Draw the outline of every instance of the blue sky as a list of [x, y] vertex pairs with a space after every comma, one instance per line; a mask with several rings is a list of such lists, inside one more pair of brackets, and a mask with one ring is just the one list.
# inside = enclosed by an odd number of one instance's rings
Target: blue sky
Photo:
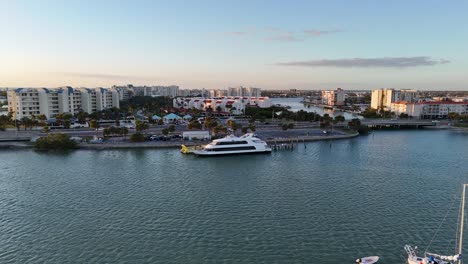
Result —
[[367, 89], [383, 87], [452, 90], [467, 90], [468, 48], [468, 1], [195, 1], [20, 1], [2, 0], [0, 4], [0, 87], [11, 86], [49, 87], [66, 85], [77, 86], [109, 86], [113, 84], [175, 84], [185, 88], [223, 88], [240, 85], [260, 87], [266, 89], [329, 89], [339, 87], [346, 89]]

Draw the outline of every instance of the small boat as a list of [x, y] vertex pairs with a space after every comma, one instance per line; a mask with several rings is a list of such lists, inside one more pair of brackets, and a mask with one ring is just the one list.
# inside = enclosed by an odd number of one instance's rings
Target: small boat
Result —
[[370, 257], [366, 257], [360, 258], [355, 261], [356, 263], [367, 264], [371, 264], [376, 263], [379, 259], [379, 257], [377, 256], [368, 256]]
[[463, 237], [464, 225], [464, 218], [465, 214], [464, 212], [465, 208], [466, 192], [466, 188], [468, 184], [464, 184], [463, 187], [461, 206], [458, 227], [459, 227], [458, 240], [458, 250], [455, 254], [451, 255], [443, 255], [436, 253], [424, 252], [424, 256], [418, 256], [416, 251], [417, 247], [414, 248], [406, 244], [404, 248], [408, 255], [407, 264], [451, 264], [456, 263], [461, 264], [462, 262]]
[[216, 156], [223, 155], [246, 154], [267, 153], [271, 153], [272, 149], [268, 146], [266, 142], [258, 138], [252, 133], [248, 133], [240, 137], [237, 137], [233, 135], [229, 135], [225, 137], [220, 139], [214, 140], [209, 144], [204, 146], [201, 150], [196, 150], [191, 153], [201, 156]]

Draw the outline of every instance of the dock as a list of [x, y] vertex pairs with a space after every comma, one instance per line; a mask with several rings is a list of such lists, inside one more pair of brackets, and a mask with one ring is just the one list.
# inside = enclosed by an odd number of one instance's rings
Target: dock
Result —
[[288, 150], [294, 150], [294, 144], [292, 143], [277, 143], [270, 145], [270, 146], [273, 151]]

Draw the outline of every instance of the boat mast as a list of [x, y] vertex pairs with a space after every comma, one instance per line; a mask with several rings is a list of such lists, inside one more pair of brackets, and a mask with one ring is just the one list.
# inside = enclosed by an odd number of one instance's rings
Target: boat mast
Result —
[[[466, 188], [467, 184], [464, 184], [463, 186], [462, 203], [461, 218], [460, 229], [459, 246], [459, 250], [458, 254], [461, 255], [462, 253], [463, 234], [464, 228], [464, 218], [465, 214], [464, 212], [465, 208], [466, 192]], [[458, 264], [461, 264], [462, 262], [461, 258], [460, 260], [459, 258]]]

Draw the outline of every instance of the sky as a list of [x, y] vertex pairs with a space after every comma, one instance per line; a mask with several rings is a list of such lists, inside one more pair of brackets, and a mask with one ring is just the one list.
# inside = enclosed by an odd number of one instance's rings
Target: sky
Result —
[[219, 1], [176, 1], [67, 0], [0, 0], [0, 87], [47, 87], [68, 86], [105, 87], [128, 84], [141, 85], [178, 85], [182, 88], [222, 89], [239, 85], [257, 87], [264, 89], [363, 89], [388, 88], [434, 90], [468, 90], [468, 1], [418, 1], [414, 0], [370, 1], [293, 1], [257, 1], [253, 0]]

